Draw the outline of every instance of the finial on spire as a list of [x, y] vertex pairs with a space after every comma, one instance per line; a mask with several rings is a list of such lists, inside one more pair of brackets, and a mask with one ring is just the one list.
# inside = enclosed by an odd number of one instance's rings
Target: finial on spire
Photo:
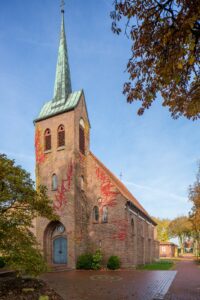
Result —
[[61, 0], [61, 6], [60, 4], [61, 9], [61, 13], [63, 13], [64, 15], [65, 9], [64, 11], [65, 5], [65, 1], [63, 0]]

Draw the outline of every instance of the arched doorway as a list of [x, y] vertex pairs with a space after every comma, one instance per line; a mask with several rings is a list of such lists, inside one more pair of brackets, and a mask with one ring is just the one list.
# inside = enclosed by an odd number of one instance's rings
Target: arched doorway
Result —
[[46, 228], [44, 234], [44, 253], [46, 260], [49, 265], [54, 265], [54, 264], [58, 265], [63, 264], [67, 264], [68, 250], [67, 240], [66, 231], [64, 226], [61, 222], [57, 221], [55, 222], [50, 222]]

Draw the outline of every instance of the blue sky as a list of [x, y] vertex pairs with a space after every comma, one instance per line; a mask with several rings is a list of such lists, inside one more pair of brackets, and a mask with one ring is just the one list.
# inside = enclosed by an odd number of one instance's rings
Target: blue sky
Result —
[[[181, 118], [177, 120], [172, 119], [166, 108], [162, 108], [160, 99], [141, 117], [136, 116], [137, 104], [127, 104], [125, 97], [122, 93], [123, 83], [128, 77], [125, 71], [130, 52], [130, 41], [122, 34], [119, 38], [111, 33], [111, 20], [109, 16], [113, 0], [66, 0], [66, 9], [65, 20], [68, 44], [68, 49], [73, 91], [84, 88], [91, 125], [91, 150], [118, 176], [122, 171], [122, 180], [150, 214], [156, 216], [173, 218], [179, 215], [187, 214], [191, 206], [187, 199], [188, 185], [194, 182], [199, 158], [200, 141], [199, 136], [200, 125], [199, 121], [194, 122]], [[1, 113], [0, 124], [1, 128], [0, 151], [6, 154], [30, 172], [34, 179], [34, 131], [33, 120], [37, 115], [43, 103], [51, 99], [53, 95], [53, 90], [61, 21], [59, 6], [60, 0], [14, 0], [2, 2], [0, 12], [0, 93]]]

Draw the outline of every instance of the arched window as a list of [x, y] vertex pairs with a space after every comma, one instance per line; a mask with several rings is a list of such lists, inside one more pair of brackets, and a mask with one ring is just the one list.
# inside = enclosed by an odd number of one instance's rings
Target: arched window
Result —
[[102, 217], [102, 221], [103, 223], [107, 223], [108, 221], [108, 207], [104, 206], [103, 209]]
[[52, 176], [52, 190], [54, 191], [58, 189], [58, 181], [57, 176], [58, 175], [54, 174]]
[[85, 154], [85, 131], [84, 127], [85, 128], [83, 119], [80, 119], [79, 126], [79, 149], [82, 154]]
[[82, 192], [84, 189], [84, 178], [85, 177], [81, 176], [80, 181], [80, 185]]
[[50, 129], [46, 129], [44, 135], [44, 150], [46, 151], [51, 150], [51, 131]]
[[96, 206], [94, 206], [93, 211], [93, 220], [94, 222], [98, 222], [99, 220], [99, 208]]
[[60, 125], [58, 128], [57, 139], [58, 143], [58, 147], [66, 146], [65, 145], [65, 132], [64, 125]]

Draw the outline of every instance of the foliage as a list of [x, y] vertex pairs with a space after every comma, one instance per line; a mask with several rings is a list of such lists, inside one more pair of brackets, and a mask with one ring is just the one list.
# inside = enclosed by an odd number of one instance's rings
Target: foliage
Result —
[[182, 251], [183, 251], [183, 245], [185, 240], [192, 235], [192, 226], [191, 222], [189, 218], [185, 216], [180, 216], [171, 221], [169, 225], [169, 235], [171, 238], [176, 237], [178, 237], [180, 246]]
[[174, 263], [173, 262], [173, 261], [160, 260], [160, 261], [138, 266], [137, 269], [144, 270], [167, 270], [171, 269]]
[[200, 244], [200, 162], [199, 165], [197, 174], [196, 179], [196, 180], [193, 185], [192, 184], [189, 188], [189, 200], [191, 201], [193, 206], [189, 215], [190, 215], [190, 219], [192, 223], [193, 233], [193, 235], [196, 241], [197, 241], [198, 247]]
[[77, 264], [77, 269], [84, 269], [88, 270], [92, 268], [93, 256], [93, 255], [89, 253], [87, 254], [83, 254], [78, 257]]
[[93, 254], [92, 261], [92, 269], [95, 270], [99, 270], [101, 267], [102, 260], [103, 256], [100, 250], [98, 250], [94, 253], [96, 254]]
[[169, 241], [169, 237], [168, 228], [170, 221], [169, 219], [165, 219], [164, 217], [164, 219], [158, 218], [153, 217], [154, 220], [157, 224], [157, 237], [158, 241], [163, 242]]
[[0, 268], [3, 268], [5, 265], [5, 261], [2, 256], [1, 258], [0, 256]]
[[190, 119], [195, 119], [200, 118], [200, 57], [200, 7], [199, 0], [193, 0], [189, 1], [183, 0], [124, 0], [114, 0], [114, 9], [111, 13], [113, 32], [119, 34], [122, 30], [119, 24], [124, 18], [126, 24], [125, 29], [125, 33], [131, 40], [131, 56], [127, 65], [127, 71], [129, 74], [129, 81], [124, 84], [124, 94], [126, 94], [128, 102], [141, 101], [141, 106], [138, 111], [139, 116], [143, 114], [144, 110], [149, 108], [159, 92], [163, 99], [163, 105], [168, 107], [174, 119], [182, 115]]
[[38, 247], [35, 237], [31, 231], [32, 223], [33, 219], [39, 216], [47, 218], [51, 220], [55, 220], [58, 218], [54, 213], [50, 202], [47, 196], [45, 187], [39, 186], [37, 192], [34, 187], [34, 183], [27, 172], [19, 166], [16, 166], [14, 160], [8, 159], [6, 155], [0, 153], [0, 253], [5, 259], [6, 264], [20, 273], [24, 273], [25, 272], [32, 275], [36, 275], [45, 270], [46, 270], [46, 265]]
[[101, 267], [102, 258], [103, 258], [102, 254], [100, 250], [98, 250], [93, 254], [89, 253], [83, 254], [78, 257], [77, 264], [77, 269], [84, 269], [89, 270], [87, 269], [99, 270]]
[[120, 260], [118, 256], [110, 256], [108, 260], [107, 266], [109, 270], [110, 269], [113, 270], [121, 268], [120, 267]]

